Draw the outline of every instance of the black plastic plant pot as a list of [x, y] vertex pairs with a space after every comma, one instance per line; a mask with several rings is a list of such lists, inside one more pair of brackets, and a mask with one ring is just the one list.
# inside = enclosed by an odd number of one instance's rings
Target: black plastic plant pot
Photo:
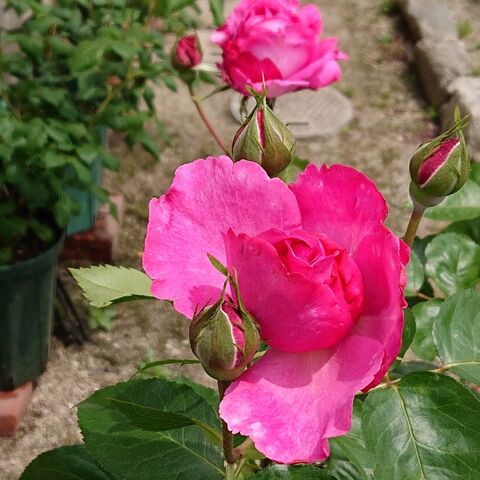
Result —
[[40, 376], [46, 365], [52, 329], [58, 257], [63, 243], [63, 234], [59, 241], [48, 250], [34, 258], [11, 265], [0, 266], [0, 391], [10, 391]]

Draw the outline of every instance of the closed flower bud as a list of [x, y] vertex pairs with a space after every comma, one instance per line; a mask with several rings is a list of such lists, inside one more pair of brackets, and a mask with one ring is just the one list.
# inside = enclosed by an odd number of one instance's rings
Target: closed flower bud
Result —
[[454, 127], [438, 137], [421, 145], [417, 150], [410, 162], [410, 173], [411, 177], [410, 194], [414, 202], [425, 208], [433, 206], [441, 202], [445, 197], [458, 191], [465, 183], [468, 177], [470, 166], [470, 161], [468, 152], [461, 129], [466, 125], [458, 116]]
[[252, 360], [259, 347], [260, 337], [255, 320], [243, 309], [224, 299], [224, 292], [214, 306], [206, 307], [193, 317], [189, 332], [190, 342], [193, 352], [200, 361], [208, 374], [215, 379], [229, 381], [238, 377]]
[[273, 111], [268, 107], [265, 96], [260, 96], [252, 91], [257, 101], [257, 105], [237, 132], [234, 138], [232, 146], [232, 155], [234, 161], [245, 159], [259, 163], [271, 177], [277, 175], [288, 167], [293, 158], [296, 139], [286, 126], [275, 115]]
[[188, 35], [178, 39], [172, 51], [172, 64], [175, 69], [182, 71], [191, 69], [201, 63], [202, 59], [202, 52], [198, 38], [196, 35]]

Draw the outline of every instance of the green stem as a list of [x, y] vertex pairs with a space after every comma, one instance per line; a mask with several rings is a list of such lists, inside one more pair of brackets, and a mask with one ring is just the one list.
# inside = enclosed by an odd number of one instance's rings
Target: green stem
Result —
[[415, 203], [412, 212], [405, 234], [403, 238], [406, 243], [411, 247], [412, 245], [417, 231], [421, 220], [425, 211], [425, 208], [417, 204], [416, 206]]
[[[226, 480], [235, 480], [236, 457], [235, 456], [233, 446], [233, 434], [229, 430], [227, 424], [221, 419], [223, 442], [223, 447], [224, 457], [226, 462], [226, 466], [225, 470], [226, 474]], [[218, 380], [218, 386], [219, 396], [220, 402], [223, 398], [226, 390], [231, 382], [226, 381]]]
[[208, 119], [204, 111], [200, 100], [196, 97], [191, 85], [188, 86], [189, 90], [190, 96], [193, 102], [200, 117], [216, 142], [224, 152], [226, 155], [230, 156], [230, 152], [223, 143], [215, 129]]
[[465, 366], [480, 366], [480, 361], [474, 361], [476, 360], [472, 361], [464, 361], [448, 363], [443, 365], [437, 369], [433, 370], [430, 370], [431, 372], [436, 373], [443, 373], [453, 368]]

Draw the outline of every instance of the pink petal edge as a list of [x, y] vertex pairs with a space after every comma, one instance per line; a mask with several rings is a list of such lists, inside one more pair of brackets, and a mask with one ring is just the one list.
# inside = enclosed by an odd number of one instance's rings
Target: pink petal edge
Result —
[[261, 360], [232, 383], [220, 405], [220, 414], [232, 432], [248, 436], [253, 440], [257, 449], [272, 460], [282, 463], [312, 463], [325, 460], [329, 454], [327, 439], [347, 433], [351, 427], [352, 406], [355, 394], [371, 382], [382, 360], [382, 349], [379, 343], [366, 337], [349, 336], [335, 348], [304, 353], [287, 353], [274, 350], [268, 351]]
[[275, 227], [298, 228], [301, 222], [297, 204], [294, 195], [280, 179], [270, 179], [260, 165], [253, 162], [241, 161], [234, 164], [231, 159], [225, 156], [197, 160], [178, 168], [169, 191], [158, 199], [151, 200], [143, 260], [144, 271], [153, 279], [152, 293], [158, 298], [173, 301], [176, 310], [191, 318], [196, 309], [216, 300], [225, 278], [210, 264], [207, 254], [213, 255], [224, 264], [226, 260], [223, 236], [231, 227], [234, 231], [255, 235]]
[[362, 173], [352, 167], [336, 164], [328, 167], [324, 164], [320, 167], [310, 164], [298, 178], [296, 182], [289, 185], [297, 199], [302, 216], [303, 228], [312, 233], [323, 233], [337, 242], [351, 254], [366, 235], [381, 231], [388, 212], [386, 201], [373, 182]]

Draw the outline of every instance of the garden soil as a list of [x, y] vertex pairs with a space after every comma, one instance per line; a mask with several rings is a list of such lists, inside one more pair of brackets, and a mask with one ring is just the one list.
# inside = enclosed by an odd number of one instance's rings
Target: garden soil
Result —
[[[408, 160], [420, 142], [436, 132], [432, 114], [424, 100], [410, 61], [411, 49], [398, 16], [382, 14], [380, 6], [389, 2], [366, 0], [317, 1], [323, 12], [327, 34], [340, 37], [342, 49], [350, 55], [350, 60], [343, 64], [343, 79], [336, 87], [352, 100], [355, 111], [354, 120], [336, 135], [298, 141], [297, 153], [300, 157], [309, 159], [317, 164], [340, 162], [359, 168], [374, 180], [389, 202], [390, 208], [389, 227], [402, 235], [408, 216]], [[140, 303], [116, 306], [113, 310], [115, 318], [109, 331], [96, 331], [90, 342], [80, 347], [66, 347], [57, 340], [53, 341], [47, 372], [40, 378], [24, 421], [14, 437], [0, 439], [0, 480], [17, 480], [26, 465], [41, 452], [62, 445], [81, 442], [81, 436], [76, 424], [76, 405], [100, 387], [128, 379], [144, 361], [163, 358], [191, 358], [187, 337], [188, 320], [175, 313], [169, 304], [158, 301], [145, 301]], [[160, 118], [165, 120], [171, 144], [162, 148], [162, 158], [158, 163], [139, 150], [125, 151], [118, 138], [110, 138], [111, 148], [123, 158], [121, 172], [107, 181], [112, 191], [121, 191], [125, 198], [125, 215], [119, 242], [119, 250], [114, 262], [118, 264], [140, 268], [149, 199], [166, 192], [177, 166], [195, 159], [221, 153], [196, 115], [185, 88], [181, 87], [176, 95], [164, 88], [159, 88], [157, 102]], [[229, 143], [238, 126], [229, 113], [230, 92], [225, 92], [206, 101], [206, 111], [224, 139]], [[210, 384], [210, 380], [196, 366], [171, 368]], [[75, 284], [69, 280], [69, 286], [83, 308], [87, 308]], [[469, 0], [460, 0], [460, 4], [468, 4]], [[67, 278], [65, 269], [61, 274]]]

